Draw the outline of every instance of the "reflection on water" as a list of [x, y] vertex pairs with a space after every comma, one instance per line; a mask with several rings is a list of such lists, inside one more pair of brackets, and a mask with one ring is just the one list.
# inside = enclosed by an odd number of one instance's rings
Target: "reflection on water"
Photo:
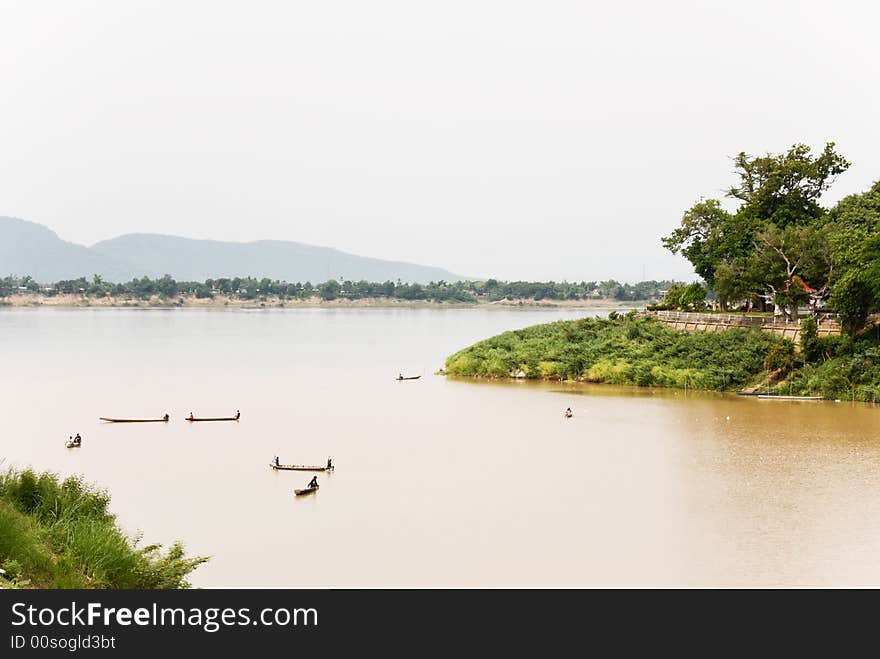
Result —
[[[183, 539], [191, 552], [214, 556], [193, 578], [201, 586], [541, 586], [656, 585], [879, 585], [880, 446], [876, 408], [848, 404], [770, 401], [715, 394], [551, 383], [485, 382], [432, 375], [450, 352], [503, 330], [586, 313], [572, 310], [238, 310], [4, 310], [0, 315], [2, 349], [0, 397], [5, 425], [0, 451], [8, 463], [83, 475], [111, 490], [114, 510], [129, 530], [144, 529], [147, 541]], [[318, 475], [321, 491], [309, 497], [292, 496], [313, 474], [272, 471], [267, 465], [276, 452], [284, 463], [323, 463], [331, 455], [337, 472]], [[102, 425], [98, 416], [159, 416], [169, 411], [170, 424]], [[224, 416], [242, 410], [240, 423], [187, 424], [184, 415]], [[84, 448], [67, 451], [63, 440], [80, 431]], [[418, 381], [396, 382], [398, 372], [424, 376]], [[572, 420], [561, 417], [567, 405], [575, 411]]]

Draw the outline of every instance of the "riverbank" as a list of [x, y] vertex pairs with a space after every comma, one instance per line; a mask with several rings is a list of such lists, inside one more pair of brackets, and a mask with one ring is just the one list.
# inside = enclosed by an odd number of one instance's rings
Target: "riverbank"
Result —
[[29, 470], [20, 472], [9, 470], [0, 477], [0, 588], [63, 588], [168, 589], [189, 588], [187, 576], [208, 558], [186, 558], [182, 544], [175, 543], [164, 553], [158, 545], [140, 547], [118, 527], [114, 516], [108, 512], [109, 494], [76, 478], [68, 478], [61, 482], [51, 473], [37, 474]]
[[504, 333], [473, 345], [449, 356], [444, 371], [448, 375], [487, 378], [542, 379], [653, 387], [687, 388], [720, 391], [756, 389], [779, 395], [818, 396], [828, 399], [841, 399], [874, 402], [880, 392], [880, 341], [869, 337], [853, 338], [846, 336], [812, 337], [802, 351], [797, 352], [792, 341], [757, 329], [731, 328], [713, 332], [694, 332], [674, 329], [653, 318], [612, 314], [608, 317], [556, 322]]
[[406, 300], [382, 297], [353, 299], [342, 298], [327, 300], [317, 296], [304, 299], [283, 299], [276, 297], [248, 299], [219, 295], [212, 297], [180, 296], [169, 298], [154, 296], [144, 299], [125, 297], [92, 297], [67, 294], [52, 295], [34, 294], [18, 294], [0, 299], [0, 307], [28, 308], [33, 307], [90, 308], [235, 308], [249, 309], [270, 308], [422, 308], [442, 309], [463, 308], [504, 308], [627, 309], [645, 307], [646, 301], [622, 302], [614, 299], [561, 300], [507, 299], [498, 301], [456, 302], [440, 302], [428, 300]]

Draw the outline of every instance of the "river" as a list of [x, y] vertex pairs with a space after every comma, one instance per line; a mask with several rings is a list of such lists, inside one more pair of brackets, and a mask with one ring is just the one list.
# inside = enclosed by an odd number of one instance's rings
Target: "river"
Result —
[[[480, 309], [304, 309], [290, 310], [0, 309], [0, 405], [4, 420], [0, 451], [6, 465], [81, 475], [111, 491], [112, 509], [128, 532], [143, 531], [145, 542], [183, 541], [189, 553], [213, 557], [191, 576], [194, 586], [322, 587], [751, 586], [880, 585], [880, 411], [864, 404], [768, 401], [707, 393], [539, 383], [456, 380], [434, 375], [449, 353], [501, 331], [603, 311]], [[332, 475], [318, 474], [320, 492], [300, 499], [292, 495], [312, 474], [272, 471], [267, 465], [276, 453], [284, 463], [322, 463], [331, 455], [338, 469]], [[99, 416], [156, 417], [170, 413], [169, 424], [117, 425], [100, 423]], [[226, 416], [240, 410], [238, 423], [189, 424], [185, 415]], [[83, 448], [65, 450], [64, 440], [79, 431]], [[397, 383], [398, 372], [422, 379]], [[569, 405], [575, 414], [569, 421], [561, 413]]]

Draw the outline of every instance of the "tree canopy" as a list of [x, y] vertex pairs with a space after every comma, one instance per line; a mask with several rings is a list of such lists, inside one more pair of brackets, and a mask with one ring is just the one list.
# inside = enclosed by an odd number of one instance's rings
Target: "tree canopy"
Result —
[[880, 182], [864, 193], [848, 196], [830, 209], [821, 204], [822, 195], [850, 165], [831, 141], [815, 156], [807, 145], [797, 143], [784, 153], [753, 156], [740, 152], [733, 160], [737, 183], [726, 189], [726, 197], [738, 205], [729, 212], [718, 198], [702, 199], [684, 212], [679, 226], [661, 240], [668, 250], [683, 255], [716, 294], [723, 309], [738, 301], [751, 305], [771, 304], [788, 318], [796, 320], [799, 307], [809, 306], [814, 312], [826, 306], [839, 314], [852, 332], [863, 327], [869, 314], [880, 310]]

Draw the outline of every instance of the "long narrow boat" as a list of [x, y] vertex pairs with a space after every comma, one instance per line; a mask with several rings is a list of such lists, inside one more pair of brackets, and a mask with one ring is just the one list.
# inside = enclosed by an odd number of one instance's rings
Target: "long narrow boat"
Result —
[[276, 470], [308, 471], [325, 472], [333, 471], [334, 466], [329, 467], [323, 466], [299, 465], [291, 465], [270, 463], [270, 467]]
[[226, 421], [239, 421], [240, 416], [236, 415], [238, 416], [228, 417], [205, 418], [191, 417], [186, 417], [185, 420], [191, 422], [203, 422]]
[[823, 397], [819, 396], [805, 396], [783, 395], [761, 394], [757, 396], [760, 399], [791, 400], [816, 401], [823, 400]]
[[301, 496], [311, 494], [315, 492], [319, 489], [319, 486], [309, 488], [301, 489], [295, 489], [294, 492], [296, 496]]
[[113, 423], [147, 423], [164, 422], [168, 422], [170, 417], [166, 416], [167, 417], [152, 419], [124, 419], [112, 418], [100, 417], [99, 419], [106, 422]]
[[406, 377], [399, 376], [395, 379], [398, 381], [415, 380], [416, 380], [420, 379], [421, 375], [416, 376]]

